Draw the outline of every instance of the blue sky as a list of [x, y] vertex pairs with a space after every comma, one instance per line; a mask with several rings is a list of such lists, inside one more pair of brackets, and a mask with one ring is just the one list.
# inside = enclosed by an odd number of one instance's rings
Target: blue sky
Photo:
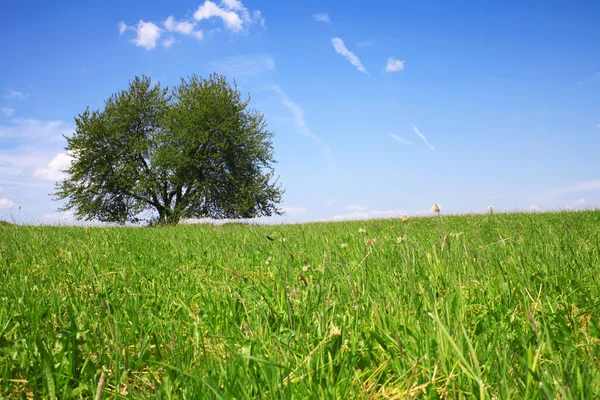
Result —
[[444, 213], [484, 212], [492, 204], [497, 211], [574, 209], [600, 206], [600, 3], [595, 1], [526, 1], [520, 2], [444, 1], [380, 1], [375, 3], [324, 1], [289, 2], [258, 0], [177, 1], [61, 2], [22, 1], [6, 3], [0, 16], [0, 106], [0, 219], [49, 223], [72, 220], [72, 215], [55, 211], [60, 204], [51, 200], [55, 182], [67, 162], [62, 135], [74, 131], [73, 118], [88, 107], [96, 109], [114, 92], [125, 88], [134, 75], [146, 74], [166, 85], [176, 84], [181, 76], [218, 72], [236, 80], [242, 92], [251, 94], [251, 105], [265, 114], [270, 129], [275, 132], [276, 171], [286, 191], [284, 198], [285, 221], [302, 221], [428, 214], [433, 203], [440, 203]]

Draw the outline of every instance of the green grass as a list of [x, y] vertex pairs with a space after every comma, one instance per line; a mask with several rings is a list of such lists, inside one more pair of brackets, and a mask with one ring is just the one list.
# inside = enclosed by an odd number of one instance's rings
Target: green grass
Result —
[[536, 214], [503, 214], [411, 219], [407, 224], [394, 220], [273, 226], [182, 226], [167, 228], [90, 228], [0, 225], [0, 397], [95, 398], [102, 373], [106, 378], [101, 398], [316, 398], [537, 398], [592, 399], [600, 396], [600, 212]]

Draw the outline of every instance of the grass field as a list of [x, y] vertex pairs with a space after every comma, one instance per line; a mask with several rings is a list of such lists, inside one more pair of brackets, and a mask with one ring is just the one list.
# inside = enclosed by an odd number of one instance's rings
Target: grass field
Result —
[[570, 213], [477, 215], [370, 221], [272, 226], [183, 226], [160, 228], [79, 228], [0, 225], [0, 396], [12, 398], [40, 396], [46, 398], [94, 398], [103, 380], [102, 398], [340, 398], [565, 398], [591, 399], [600, 397], [600, 211]]

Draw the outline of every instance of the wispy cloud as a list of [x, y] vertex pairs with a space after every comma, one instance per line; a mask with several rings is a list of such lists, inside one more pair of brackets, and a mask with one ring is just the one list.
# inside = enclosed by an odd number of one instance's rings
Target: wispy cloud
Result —
[[249, 55], [229, 57], [223, 60], [210, 62], [208, 65], [211, 70], [219, 72], [232, 77], [251, 76], [256, 76], [267, 72], [274, 71], [276, 67], [273, 57], [267, 54], [261, 54], [257, 55]]
[[356, 43], [356, 46], [361, 48], [365, 48], [373, 46], [374, 42], [371, 40], [366, 40], [364, 41], [360, 41]]
[[597, 124], [596, 128], [600, 129], [600, 123], [598, 124]]
[[336, 37], [332, 39], [332, 43], [334, 47], [336, 52], [340, 55], [346, 58], [352, 65], [356, 67], [357, 70], [369, 76], [371, 76], [366, 69], [362, 64], [359, 58], [352, 52], [347, 49], [342, 39]]
[[577, 210], [583, 208], [584, 205], [586, 201], [585, 198], [581, 198], [575, 200], [566, 206], [567, 209], [570, 210]]
[[411, 142], [401, 137], [400, 138], [397, 134], [391, 133], [386, 134], [391, 138], [399, 142], [406, 144], [412, 144]]
[[2, 138], [17, 139], [26, 139], [37, 138], [38, 140], [43, 138], [58, 139], [62, 139], [62, 135], [67, 135], [73, 132], [72, 128], [68, 127], [63, 121], [59, 120], [44, 121], [35, 119], [23, 118], [14, 118], [9, 120], [9, 123], [5, 125], [0, 125], [0, 141]]
[[0, 111], [5, 117], [9, 117], [13, 114], [15, 110], [9, 107], [4, 107], [0, 109]]
[[329, 23], [331, 22], [329, 15], [326, 13], [317, 13], [312, 15], [314, 20], [318, 22]]
[[368, 207], [361, 205], [355, 204], [351, 204], [346, 207], [346, 209], [349, 211], [364, 211], [368, 210]]
[[405, 66], [405, 61], [399, 60], [392, 57], [389, 57], [387, 61], [386, 68], [386, 72], [398, 72], [404, 70]]
[[584, 86], [589, 85], [600, 84], [600, 71], [597, 71], [597, 72], [585, 79], [577, 82], [578, 87], [579, 86]]
[[413, 125], [413, 129], [414, 131], [421, 139], [432, 151], [434, 150], [434, 146], [431, 145], [427, 139], [419, 130], [415, 125]]
[[535, 197], [540, 201], [543, 202], [552, 200], [560, 196], [568, 194], [585, 192], [594, 191], [600, 190], [600, 179], [595, 181], [589, 181], [561, 187], [558, 187], [545, 192]]
[[362, 212], [355, 212], [347, 214], [338, 215], [332, 216], [329, 220], [333, 221], [356, 220], [374, 219], [389, 218], [393, 218], [400, 217], [407, 214], [404, 210], [396, 209], [391, 209], [389, 210], [373, 210]]
[[20, 91], [14, 90], [10, 89], [12, 90], [8, 90], [5, 96], [6, 99], [22, 100], [26, 98], [27, 96], [28, 95]]
[[[434, 207], [436, 206], [431, 206], [431, 207], [427, 209], [423, 209], [416, 211], [416, 214], [420, 216], [425, 216], [438, 214], [434, 211]], [[437, 206], [439, 207], [440, 211], [444, 211], [444, 207], [440, 204], [438, 202]]]
[[82, 221], [78, 221], [75, 217], [73, 209], [68, 211], [49, 214], [44, 215], [41, 219], [42, 224], [55, 225], [62, 225], [60, 226], [69, 225], [101, 225], [101, 223], [96, 222]]
[[324, 205], [327, 207], [330, 207], [333, 203], [333, 201], [332, 200], [328, 200]]
[[269, 89], [274, 91], [280, 95], [283, 106], [284, 104], [292, 113], [296, 128], [305, 136], [311, 139], [321, 147], [327, 159], [329, 169], [335, 169], [335, 162], [331, 154], [331, 148], [325, 141], [311, 131], [304, 117], [304, 112], [301, 106], [290, 99], [287, 95], [279, 86], [273, 85]]
[[0, 198], [0, 209], [8, 209], [14, 207], [15, 203], [11, 200], [7, 198]]
[[541, 211], [541, 207], [539, 205], [533, 204], [530, 206], [529, 206], [528, 210], [532, 212], [536, 212]]
[[128, 29], [132, 29], [123, 21], [120, 21], [118, 25], [119, 30], [119, 34], [120, 36], [124, 34]]
[[172, 46], [173, 44], [177, 43], [177, 40], [173, 37], [171, 36], [162, 41], [162, 45], [166, 48], [168, 48]]
[[285, 214], [289, 214], [291, 215], [295, 214], [299, 214], [306, 213], [307, 212], [306, 208], [298, 207], [283, 206], [285, 207], [281, 207], [281, 209]]
[[203, 40], [203, 31], [195, 29], [196, 24], [188, 21], [177, 21], [173, 16], [169, 16], [163, 23], [166, 30], [170, 32], [175, 32], [184, 35], [192, 36], [199, 40]]

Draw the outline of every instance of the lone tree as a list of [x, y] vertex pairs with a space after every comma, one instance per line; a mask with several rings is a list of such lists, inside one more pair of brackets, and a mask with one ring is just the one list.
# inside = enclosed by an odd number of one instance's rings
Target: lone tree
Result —
[[74, 158], [66, 172], [70, 175], [57, 185], [56, 200], [68, 200], [61, 211], [74, 209], [76, 218], [120, 223], [141, 221], [140, 214], [153, 209], [153, 219], [163, 223], [177, 223], [182, 218], [250, 218], [282, 213], [277, 207], [283, 193], [274, 178], [272, 137], [273, 133], [267, 130], [263, 114], [249, 108], [249, 98], [245, 101], [235, 85], [231, 86], [224, 76], [214, 74], [205, 79], [195, 75], [181, 81], [179, 85], [170, 90], [152, 82], [148, 77], [135, 77], [130, 83], [128, 89], [114, 94], [106, 102], [103, 110], [92, 111], [88, 109], [75, 119], [77, 127], [75, 134], [67, 139], [66, 151]]

